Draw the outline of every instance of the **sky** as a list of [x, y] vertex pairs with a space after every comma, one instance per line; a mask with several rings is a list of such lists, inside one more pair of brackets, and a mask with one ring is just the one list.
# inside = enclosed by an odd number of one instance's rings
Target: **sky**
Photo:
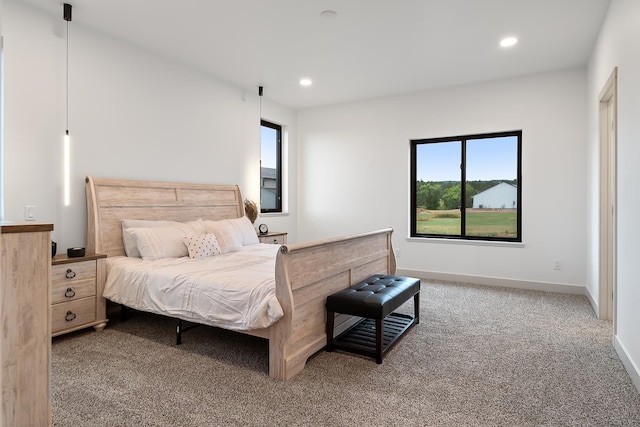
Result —
[[275, 129], [263, 126], [261, 126], [261, 167], [276, 168], [276, 142], [277, 132]]
[[[513, 180], [517, 178], [517, 139], [514, 135], [506, 137], [476, 139], [467, 141], [467, 180], [472, 181], [479, 180], [483, 181], [494, 180]], [[461, 141], [454, 141], [441, 143], [419, 144], [416, 151], [417, 155], [416, 167], [417, 179], [424, 181], [460, 181]]]

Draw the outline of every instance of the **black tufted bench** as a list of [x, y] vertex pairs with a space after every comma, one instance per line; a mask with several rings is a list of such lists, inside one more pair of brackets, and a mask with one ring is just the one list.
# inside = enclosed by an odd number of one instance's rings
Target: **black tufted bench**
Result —
[[[377, 364], [382, 363], [383, 356], [402, 335], [413, 325], [419, 323], [419, 302], [420, 280], [415, 278], [390, 275], [375, 275], [347, 288], [328, 296], [326, 302], [327, 318], [326, 327], [327, 343], [326, 350], [330, 352], [335, 349], [344, 350], [367, 356], [375, 357]], [[341, 313], [365, 318], [346, 331], [334, 338], [334, 329], [335, 313]], [[412, 297], [414, 298], [414, 316], [392, 312]]]

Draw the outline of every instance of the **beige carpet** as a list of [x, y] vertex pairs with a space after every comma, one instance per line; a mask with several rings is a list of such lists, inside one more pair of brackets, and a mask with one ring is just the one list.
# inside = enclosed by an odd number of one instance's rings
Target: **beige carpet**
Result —
[[[184, 333], [182, 346], [174, 346], [174, 320], [137, 312], [124, 324], [114, 319], [102, 333], [89, 330], [53, 339], [52, 375], [53, 419], [56, 426], [407, 426], [640, 426], [640, 396], [612, 347], [612, 324], [597, 320], [585, 297], [479, 286], [422, 282], [421, 323], [412, 329], [385, 358], [381, 366], [371, 359], [338, 352], [321, 352], [309, 361], [302, 374], [287, 383], [268, 378], [268, 344], [264, 340], [204, 326]], [[411, 301], [401, 311], [412, 313]]]

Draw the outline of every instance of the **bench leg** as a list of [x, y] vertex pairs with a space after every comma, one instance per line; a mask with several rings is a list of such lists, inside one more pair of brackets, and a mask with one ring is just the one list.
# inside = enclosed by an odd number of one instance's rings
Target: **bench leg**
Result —
[[327, 340], [326, 349], [327, 352], [332, 352], [334, 348], [333, 344], [334, 342], [333, 338], [334, 322], [335, 316], [334, 312], [327, 311], [326, 328], [326, 336]]
[[415, 323], [418, 324], [419, 322], [419, 292], [414, 295], [414, 315]]
[[383, 319], [376, 319], [376, 363], [381, 365], [383, 356], [383, 340], [384, 332], [383, 323]]

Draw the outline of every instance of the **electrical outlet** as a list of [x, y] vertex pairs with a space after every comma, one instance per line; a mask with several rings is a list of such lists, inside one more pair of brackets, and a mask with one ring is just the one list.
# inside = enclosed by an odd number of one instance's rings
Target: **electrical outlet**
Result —
[[24, 220], [27, 221], [35, 221], [36, 219], [36, 207], [31, 205], [26, 205], [24, 211]]
[[553, 262], [553, 269], [556, 270], [561, 270], [562, 268], [562, 260], [560, 259], [554, 259]]
[[394, 248], [395, 257], [398, 258], [401, 256], [401, 250], [398, 248]]

